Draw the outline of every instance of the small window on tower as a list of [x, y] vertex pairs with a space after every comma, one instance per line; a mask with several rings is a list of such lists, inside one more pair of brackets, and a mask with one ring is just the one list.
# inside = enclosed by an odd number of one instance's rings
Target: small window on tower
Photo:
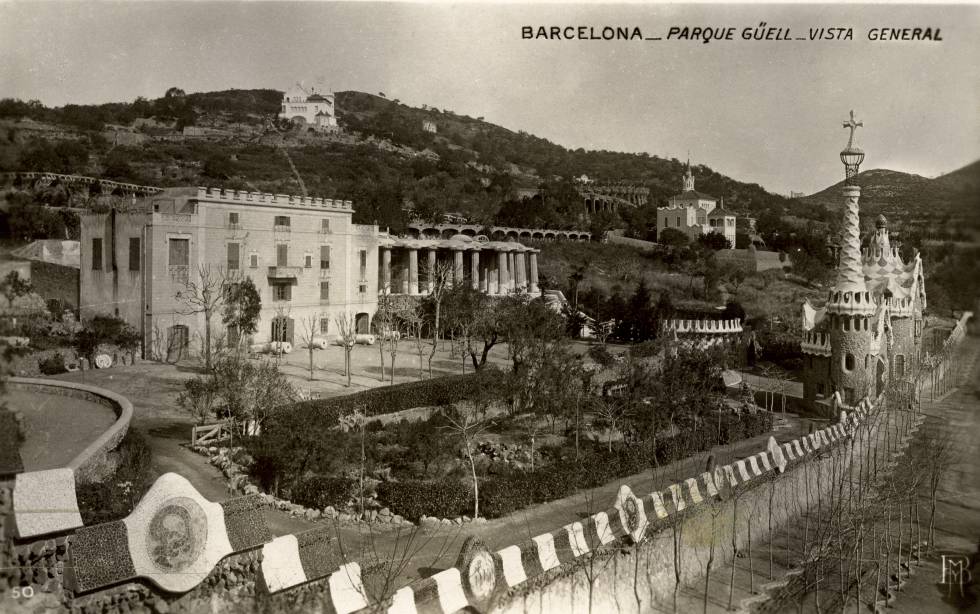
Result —
[[258, 258], [257, 254], [250, 254], [250, 268], [254, 268], [253, 269], [258, 267]]
[[847, 371], [852, 371], [855, 367], [855, 358], [853, 354], [847, 353], [844, 359], [844, 369]]

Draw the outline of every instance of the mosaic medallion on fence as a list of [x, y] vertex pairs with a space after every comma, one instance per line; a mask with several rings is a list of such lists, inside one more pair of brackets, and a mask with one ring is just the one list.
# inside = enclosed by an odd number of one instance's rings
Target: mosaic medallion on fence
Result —
[[193, 588], [205, 579], [219, 560], [231, 553], [260, 545], [270, 539], [259, 501], [249, 497], [235, 499], [219, 504], [205, 499], [185, 478], [173, 473], [161, 475], [129, 516], [121, 521], [80, 529], [72, 537], [70, 550], [74, 571], [69, 587], [77, 592], [82, 593], [142, 576], [166, 591], [183, 593]]
[[204, 511], [198, 503], [187, 497], [176, 497], [167, 501], [165, 505], [154, 514], [147, 529], [146, 544], [147, 553], [155, 567], [162, 572], [179, 572], [190, 566], [200, 555], [207, 540], [208, 531], [207, 518]]
[[493, 595], [497, 582], [496, 564], [493, 556], [486, 544], [472, 535], [465, 541], [457, 561], [456, 567], [460, 569], [461, 578], [464, 586], [478, 603], [486, 603]]
[[647, 524], [647, 519], [642, 502], [635, 496], [630, 488], [626, 485], [622, 485], [618, 492], [615, 506], [619, 513], [621, 523], [634, 542], [639, 542], [643, 537]]

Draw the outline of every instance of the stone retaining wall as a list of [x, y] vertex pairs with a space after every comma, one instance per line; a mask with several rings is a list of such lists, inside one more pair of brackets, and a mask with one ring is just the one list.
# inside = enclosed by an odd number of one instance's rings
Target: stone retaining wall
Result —
[[117, 420], [100, 436], [75, 457], [67, 466], [74, 474], [76, 482], [82, 484], [100, 481], [115, 468], [109, 456], [111, 451], [118, 447], [128, 430], [133, 413], [133, 407], [130, 401], [121, 395], [98, 387], [77, 383], [57, 380], [13, 377], [7, 380], [7, 385], [10, 389], [32, 391], [44, 394], [66, 396], [100, 404], [109, 408], [117, 415]]

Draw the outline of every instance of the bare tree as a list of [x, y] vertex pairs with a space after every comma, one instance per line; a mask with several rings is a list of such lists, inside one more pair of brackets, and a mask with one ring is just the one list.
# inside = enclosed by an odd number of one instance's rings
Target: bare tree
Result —
[[468, 408], [458, 403], [455, 412], [443, 412], [449, 423], [447, 427], [462, 440], [465, 454], [469, 462], [474, 492], [474, 519], [479, 518], [479, 485], [475, 467], [474, 452], [476, 444], [476, 439], [486, 428], [485, 419], [479, 416], [476, 408]]
[[225, 281], [224, 271], [222, 267], [213, 267], [209, 264], [203, 264], [198, 267], [197, 280], [188, 275], [183, 284], [183, 289], [177, 292], [175, 297], [182, 305], [178, 311], [183, 315], [193, 315], [202, 314], [205, 320], [204, 347], [205, 369], [210, 372], [212, 367], [211, 324], [212, 318], [221, 308], [225, 299], [225, 293], [223, 289]]
[[452, 263], [444, 262], [435, 265], [429, 272], [430, 277], [429, 284], [431, 289], [428, 298], [432, 301], [434, 308], [434, 318], [432, 332], [432, 345], [428, 360], [428, 367], [429, 377], [432, 378], [432, 362], [436, 352], [440, 331], [440, 323], [442, 304], [452, 285], [454, 270]]
[[357, 333], [356, 324], [356, 319], [352, 314], [345, 312], [335, 316], [335, 320], [338, 330], [338, 337], [342, 344], [345, 354], [345, 372], [347, 379], [347, 386], [351, 387], [351, 354], [355, 346]]
[[380, 381], [385, 382], [385, 349], [387, 338], [391, 333], [393, 316], [393, 308], [391, 296], [386, 292], [379, 295], [378, 300], [378, 306], [374, 318], [374, 322], [378, 335], [378, 344], [380, 364]]
[[309, 363], [309, 377], [310, 381], [314, 381], [314, 339], [318, 330], [319, 312], [313, 312], [302, 319], [302, 332], [301, 339], [306, 346], [308, 351]]

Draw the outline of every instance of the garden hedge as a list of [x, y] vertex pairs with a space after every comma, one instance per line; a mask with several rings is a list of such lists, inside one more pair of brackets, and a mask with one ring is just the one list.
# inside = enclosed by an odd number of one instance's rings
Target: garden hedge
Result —
[[0, 406], [0, 477], [6, 478], [11, 477], [24, 470], [20, 453], [20, 447], [23, 441], [23, 435], [14, 413], [5, 407]]
[[329, 506], [341, 508], [347, 505], [351, 499], [356, 496], [358, 481], [352, 478], [342, 477], [314, 476], [300, 482], [292, 488], [289, 499], [293, 502], [314, 509], [323, 509]]
[[385, 482], [378, 486], [378, 499], [393, 512], [416, 522], [423, 515], [444, 518], [453, 518], [472, 513], [473, 507], [472, 487], [453, 478], [435, 481], [426, 481], [410, 480]]
[[374, 388], [349, 395], [333, 398], [304, 401], [292, 406], [295, 410], [305, 413], [320, 413], [341, 415], [358, 408], [370, 417], [420, 407], [444, 406], [472, 398], [485, 386], [492, 385], [503, 376], [497, 369], [485, 368], [473, 374], [449, 376]]

